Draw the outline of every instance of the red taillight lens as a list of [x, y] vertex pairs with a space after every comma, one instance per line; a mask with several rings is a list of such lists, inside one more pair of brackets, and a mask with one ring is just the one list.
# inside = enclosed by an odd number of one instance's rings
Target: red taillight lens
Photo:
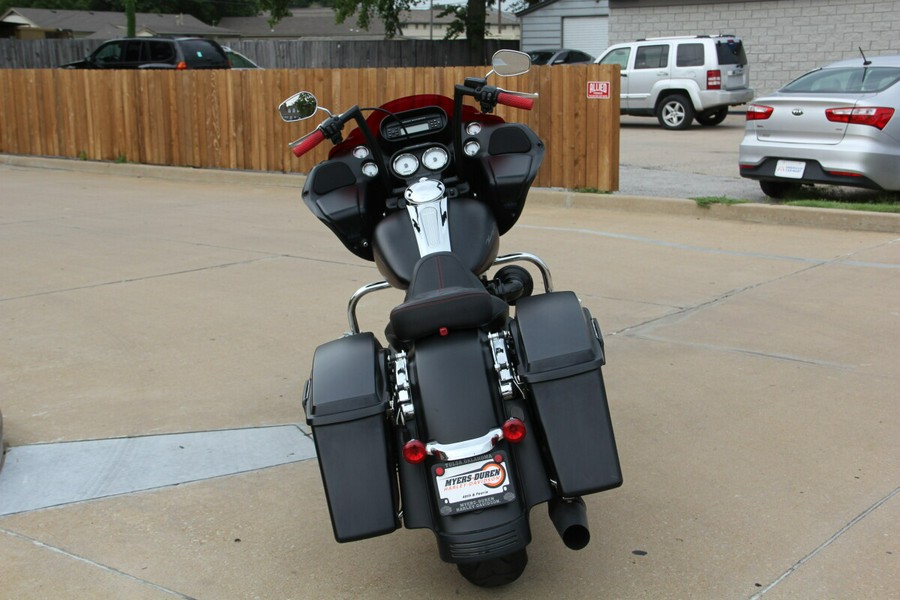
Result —
[[178, 70], [183, 70], [187, 69], [187, 65], [185, 61], [181, 61], [177, 63], [176, 68]]
[[746, 118], [747, 121], [760, 120], [767, 120], [772, 114], [775, 108], [767, 106], [755, 104], [751, 104], [747, 107]]
[[521, 442], [525, 438], [527, 431], [524, 422], [516, 418], [510, 418], [501, 427], [504, 439], [513, 444]]
[[875, 127], [880, 130], [884, 128], [890, 120], [895, 112], [893, 108], [885, 107], [864, 107], [860, 108], [848, 107], [828, 109], [825, 112], [827, 120], [835, 122], [866, 125]]
[[707, 73], [707, 84], [706, 86], [708, 90], [717, 90], [721, 89], [722, 78], [721, 77], [721, 70], [708, 70]]
[[426, 447], [422, 442], [416, 439], [412, 439], [405, 444], [402, 451], [404, 459], [411, 464], [418, 464], [424, 461], [427, 455]]

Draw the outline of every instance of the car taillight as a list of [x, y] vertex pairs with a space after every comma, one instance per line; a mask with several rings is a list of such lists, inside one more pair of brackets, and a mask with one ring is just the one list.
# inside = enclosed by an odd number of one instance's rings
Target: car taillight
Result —
[[885, 107], [864, 107], [860, 108], [848, 107], [828, 109], [825, 111], [826, 117], [829, 121], [842, 123], [866, 125], [875, 127], [880, 130], [884, 128], [890, 120], [895, 112], [893, 108]]
[[176, 68], [178, 70], [183, 70], [187, 69], [187, 65], [185, 61], [181, 61], [177, 63]]
[[722, 78], [721, 77], [721, 70], [708, 70], [707, 73], [707, 82], [706, 86], [708, 90], [716, 90], [721, 89]]
[[767, 106], [755, 104], [751, 104], [747, 107], [746, 118], [747, 121], [760, 120], [767, 120], [772, 114], [775, 108]]

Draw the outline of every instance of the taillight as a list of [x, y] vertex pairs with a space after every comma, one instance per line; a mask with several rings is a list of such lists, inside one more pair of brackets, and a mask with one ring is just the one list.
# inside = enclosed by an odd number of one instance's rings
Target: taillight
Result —
[[755, 104], [751, 104], [747, 107], [746, 116], [746, 121], [761, 120], [767, 120], [772, 114], [775, 108], [767, 106]]
[[527, 431], [524, 422], [516, 418], [509, 418], [501, 427], [504, 439], [513, 444], [521, 442], [525, 438]]
[[187, 69], [187, 65], [185, 61], [181, 61], [177, 63], [176, 68], [178, 70], [183, 70]]
[[864, 107], [860, 108], [848, 107], [829, 109], [825, 111], [826, 117], [829, 121], [842, 123], [866, 125], [875, 127], [880, 130], [884, 128], [890, 120], [895, 112], [893, 108], [885, 107]]
[[425, 444], [416, 439], [412, 439], [404, 444], [402, 452], [404, 459], [411, 464], [418, 464], [424, 461], [427, 455]]
[[706, 86], [708, 90], [717, 90], [721, 89], [722, 79], [720, 70], [708, 70], [707, 73], [707, 81]]

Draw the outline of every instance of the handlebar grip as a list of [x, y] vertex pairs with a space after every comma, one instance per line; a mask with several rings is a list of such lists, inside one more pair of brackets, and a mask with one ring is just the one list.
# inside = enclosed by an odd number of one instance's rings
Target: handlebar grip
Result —
[[316, 129], [315, 131], [305, 138], [297, 145], [292, 148], [293, 154], [298, 158], [314, 148], [325, 139], [325, 135], [321, 129]]
[[534, 99], [528, 97], [502, 92], [498, 94], [497, 103], [516, 108], [527, 110], [532, 110], [534, 103]]

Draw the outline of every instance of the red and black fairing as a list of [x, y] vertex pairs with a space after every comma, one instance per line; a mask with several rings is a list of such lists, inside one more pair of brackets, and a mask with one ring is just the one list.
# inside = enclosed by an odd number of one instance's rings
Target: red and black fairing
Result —
[[[363, 132], [358, 127], [330, 151], [329, 158], [311, 170], [303, 191], [303, 199], [312, 212], [329, 227], [348, 249], [361, 258], [375, 261], [380, 271], [391, 284], [402, 289], [407, 287], [419, 254], [411, 224], [403, 208], [403, 193], [407, 186], [423, 178], [438, 179], [446, 186], [452, 249], [475, 274], [482, 274], [496, 258], [500, 236], [511, 228], [521, 214], [529, 187], [536, 176], [543, 157], [544, 147], [539, 138], [525, 125], [505, 123], [500, 117], [479, 112], [472, 106], [462, 105], [460, 123], [453, 122], [454, 100], [444, 96], [428, 94], [405, 97], [392, 101], [373, 111], [365, 122], [379, 148], [369, 148], [370, 156], [361, 158], [354, 155], [354, 149], [369, 145]], [[446, 149], [450, 156], [447, 166], [436, 172], [420, 164], [415, 172], [402, 178], [390, 169], [391, 158], [402, 152], [418, 153], [436, 145]], [[392, 125], [425, 119], [432, 121], [432, 127], [419, 133], [387, 137]], [[464, 132], [456, 139], [454, 130], [473, 122], [481, 123], [481, 131], [471, 134]], [[364, 175], [362, 168], [367, 161], [380, 165], [376, 176]], [[462, 144], [477, 141], [480, 149], [471, 156], [460, 150]]]

